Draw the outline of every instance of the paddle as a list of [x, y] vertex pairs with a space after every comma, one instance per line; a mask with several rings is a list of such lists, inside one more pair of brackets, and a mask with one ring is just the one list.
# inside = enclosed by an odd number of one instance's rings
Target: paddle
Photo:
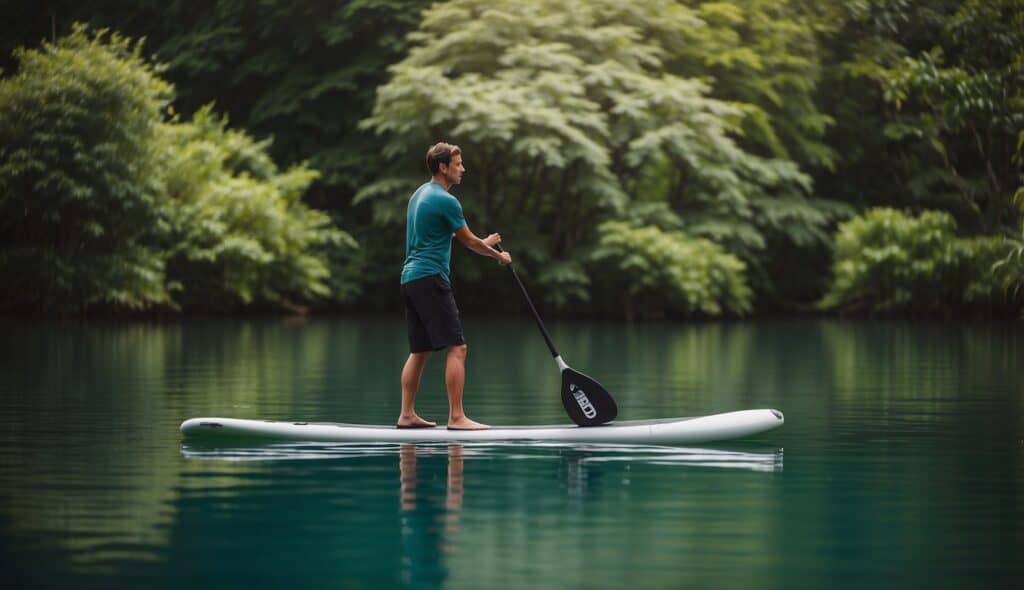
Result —
[[[592, 378], [569, 367], [563, 360], [557, 351], [532, 301], [514, 268], [509, 264], [508, 266], [516, 283], [524, 296], [531, 312], [551, 353], [560, 369], [562, 378], [561, 395], [563, 406], [573, 422], [580, 426], [597, 426], [614, 420], [617, 414], [617, 406], [611, 394], [600, 384]], [[503, 251], [499, 244], [494, 247], [500, 252]]]

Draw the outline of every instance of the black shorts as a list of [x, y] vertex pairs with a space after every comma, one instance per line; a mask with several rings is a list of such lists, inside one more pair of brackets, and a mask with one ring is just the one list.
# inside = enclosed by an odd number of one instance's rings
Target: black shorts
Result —
[[438, 275], [432, 275], [405, 283], [401, 287], [403, 299], [405, 303], [410, 351], [414, 353], [441, 350], [447, 347], [465, 344], [462, 325], [459, 312], [454, 299], [452, 286]]

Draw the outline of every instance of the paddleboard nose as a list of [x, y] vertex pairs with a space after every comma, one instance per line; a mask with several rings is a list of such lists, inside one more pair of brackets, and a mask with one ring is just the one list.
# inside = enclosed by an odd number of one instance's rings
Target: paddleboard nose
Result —
[[777, 419], [782, 420], [784, 421], [784, 417], [783, 413], [777, 410], [772, 409], [771, 412]]

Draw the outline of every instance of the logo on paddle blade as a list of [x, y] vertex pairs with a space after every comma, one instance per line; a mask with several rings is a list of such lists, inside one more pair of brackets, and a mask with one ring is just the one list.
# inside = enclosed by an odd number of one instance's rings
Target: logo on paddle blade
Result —
[[583, 390], [578, 387], [574, 384], [570, 384], [570, 392], [586, 417], [592, 419], [596, 417], [597, 413], [596, 408], [593, 406]]

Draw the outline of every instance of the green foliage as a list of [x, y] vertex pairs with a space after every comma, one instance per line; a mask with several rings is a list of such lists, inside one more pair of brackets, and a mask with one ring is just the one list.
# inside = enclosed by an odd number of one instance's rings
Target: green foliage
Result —
[[589, 304], [592, 299], [590, 293], [591, 281], [582, 261], [571, 259], [548, 264], [538, 276], [537, 281], [544, 289], [548, 293], [547, 300], [554, 308], [564, 310], [580, 303]]
[[1000, 281], [991, 271], [993, 264], [1007, 253], [1005, 242], [997, 238], [979, 238], [965, 239], [957, 237], [955, 220], [948, 213], [928, 211], [914, 217], [889, 208], [876, 208], [841, 224], [836, 238], [834, 257], [834, 279], [830, 290], [822, 302], [822, 307], [856, 313], [881, 313], [908, 312], [918, 314], [948, 313], [959, 308], [983, 308], [1020, 305], [1020, 299], [1003, 299]]
[[822, 68], [819, 58], [818, 34], [828, 33], [833, 25], [814, 18], [813, 14], [798, 2], [773, 0], [740, 0], [709, 2], [702, 0], [685, 1], [706, 25], [694, 31], [695, 41], [680, 49], [692, 55], [680, 61], [680, 71], [688, 75], [710, 77], [715, 97], [741, 104], [745, 112], [742, 144], [751, 147], [758, 154], [796, 161], [804, 169], [830, 169], [836, 164], [836, 149], [823, 143], [826, 129], [835, 121], [818, 107], [815, 95]]
[[958, 243], [959, 253], [962, 262], [960, 280], [964, 286], [962, 307], [969, 309], [980, 309], [987, 313], [1009, 310], [1024, 311], [1024, 293], [1014, 286], [1009, 269], [1001, 269], [999, 263], [1013, 255], [1014, 245], [1001, 236], [981, 236], [970, 238], [961, 238]]
[[[242, 126], [258, 137], [274, 137], [270, 152], [275, 161], [289, 163], [307, 162], [322, 174], [313, 190], [318, 205], [345, 206], [359, 184], [373, 177], [373, 162], [379, 149], [372, 138], [358, 133], [356, 123], [370, 113], [376, 87], [384, 80], [388, 66], [405, 54], [405, 34], [415, 27], [428, 0], [353, 0], [339, 3], [319, 0], [264, 0], [249, 2], [214, 0], [199, 3], [189, 0], [135, 0], [128, 5], [120, 0], [92, 0], [88, 3], [49, 0], [35, 8], [36, 18], [27, 18], [4, 34], [31, 43], [51, 34], [49, 13], [55, 13], [58, 30], [74, 19], [146, 39], [147, 49], [168, 66], [167, 76], [178, 89], [174, 104], [177, 111], [189, 115], [212, 101], [236, 125]], [[35, 35], [27, 38], [25, 30], [35, 28]]]
[[268, 142], [256, 142], [243, 132], [228, 130], [226, 119], [215, 116], [209, 106], [199, 110], [191, 123], [169, 125], [166, 129], [169, 152], [166, 167], [168, 193], [173, 205], [169, 210], [169, 243], [168, 278], [176, 288], [173, 300], [187, 308], [230, 309], [251, 304], [278, 307], [331, 298], [332, 294], [352, 297], [352, 285], [340, 282], [331, 283], [330, 255], [343, 264], [358, 248], [351, 236], [335, 228], [327, 214], [306, 207], [300, 198], [318, 173], [302, 165], [280, 172], [266, 153]]
[[[906, 292], [836, 305], [843, 309], [918, 310], [916, 285], [931, 271], [945, 301], [923, 299], [922, 310], [1010, 308], [1024, 290], [1024, 210], [1013, 200], [1024, 193], [1024, 6], [1020, 0], [643, 0], [627, 3], [608, 0], [294, 1], [180, 0], [48, 2], [12, 5], [0, 29], [0, 253], [0, 308], [43, 309], [328, 305], [356, 300], [360, 306], [386, 305], [401, 256], [406, 199], [424, 178], [423, 151], [440, 138], [463, 145], [469, 171], [458, 193], [474, 231], [500, 231], [542, 300], [573, 313], [622, 313], [623, 306], [590, 257], [608, 220], [713, 241], [745, 263], [745, 278], [761, 306], [791, 307], [826, 291], [829, 246], [837, 222], [870, 207], [947, 212], [969, 240], [947, 231], [957, 266], [899, 247], [928, 270], [900, 276], [895, 258], [886, 263]], [[488, 283], [500, 269], [485, 259], [459, 253], [454, 260], [455, 279], [466, 286]], [[143, 59], [139, 46], [119, 36], [69, 29], [75, 18], [141, 38], [167, 69]], [[465, 289], [462, 302], [494, 308], [487, 289]], [[233, 132], [205, 106], [212, 102], [246, 133]], [[166, 123], [168, 103], [187, 121]], [[649, 313], [686, 313], [653, 303]], [[299, 199], [328, 213], [329, 218], [300, 206]], [[53, 33], [66, 39], [40, 46]], [[176, 83], [175, 96], [158, 74]]]
[[[738, 59], [715, 65], [731, 75], [735, 88], [722, 86], [730, 101], [715, 98], [716, 80], [683, 74], [698, 54], [702, 65], [750, 25], [744, 18], [709, 26], [697, 9], [669, 0], [571, 2], [457, 0], [433, 6], [425, 15], [408, 57], [391, 68], [391, 80], [379, 88], [373, 115], [362, 125], [385, 138], [385, 155], [392, 159], [392, 171], [362, 189], [355, 200], [372, 203], [376, 224], [402, 223], [408, 195], [422, 177], [422, 153], [430, 143], [443, 138], [461, 144], [469, 171], [460, 190], [471, 222], [490, 229], [501, 219], [501, 230], [511, 240], [525, 233], [533, 245], [539, 238], [551, 260], [572, 260], [577, 250], [594, 244], [597, 224], [651, 203], [666, 203], [688, 233], [717, 241], [752, 265], [761, 265], [768, 244], [821, 247], [830, 239], [826, 229], [839, 209], [809, 200], [810, 178], [792, 161], [778, 156], [782, 133], [765, 127], [747, 151], [740, 143], [751, 117], [767, 116], [769, 102], [786, 108], [784, 51], [772, 53], [773, 64], [740, 68]], [[761, 70], [774, 78], [757, 88], [740, 81], [756, 77]], [[814, 80], [799, 86], [806, 107]], [[763, 6], [755, 29], [764, 30], [769, 10]], [[756, 98], [766, 105], [736, 102], [736, 97]], [[824, 155], [814, 162], [827, 165]]]
[[[1009, 251], [1003, 259], [997, 261], [992, 268], [994, 274], [1001, 281], [1001, 285], [1006, 291], [1010, 297], [1014, 299], [1024, 297], [1024, 220], [1022, 220], [1019, 232], [1016, 236], [1011, 237], [1007, 240]], [[1015, 195], [1015, 202], [1022, 212], [1022, 219], [1024, 219], [1024, 188], [1020, 188]], [[1024, 146], [1024, 132], [1021, 132], [1021, 142], [1018, 148], [1017, 159], [1021, 158], [1021, 146]]]
[[651, 317], [667, 315], [678, 316], [699, 316], [744, 315], [751, 311], [751, 292], [746, 282], [744, 263], [715, 244], [705, 239], [689, 237], [679, 232], [668, 232], [652, 227], [636, 227], [624, 222], [609, 221], [599, 227], [600, 239], [590, 258], [595, 283], [605, 293], [614, 293], [627, 318], [636, 316]]
[[1009, 241], [1009, 251], [1006, 256], [992, 265], [993, 274], [1001, 278], [1001, 286], [1008, 294], [1009, 298], [1016, 299], [1024, 297], [1024, 231], [1020, 236]]
[[[869, 98], [880, 98], [886, 107], [874, 128], [882, 130], [881, 148], [866, 157], [894, 181], [890, 202], [949, 211], [967, 229], [993, 233], [1016, 225], [1019, 214], [1011, 200], [1020, 182], [1018, 171], [1010, 165], [1014, 140], [1024, 125], [1024, 4], [1018, 0], [969, 0], [965, 2], [911, 0], [872, 3], [850, 15], [847, 35], [855, 31], [861, 38], [844, 69], [866, 88], [846, 98], [870, 106]], [[861, 121], [856, 121], [858, 137], [868, 135]]]
[[280, 172], [268, 154], [269, 141], [256, 142], [243, 132], [228, 130], [226, 121], [204, 107], [190, 123], [164, 122], [163, 113], [172, 88], [157, 76], [157, 68], [143, 58], [140, 46], [120, 36], [89, 32], [81, 25], [69, 36], [39, 50], [19, 52], [20, 68], [16, 76], [0, 81], [0, 235], [0, 306], [43, 311], [169, 307], [233, 309], [245, 306], [288, 307], [313, 301], [349, 299], [357, 294], [359, 259], [353, 238], [334, 227], [329, 216], [306, 206], [300, 199], [318, 173], [301, 164]]
[[90, 33], [79, 25], [69, 36], [35, 50], [18, 51], [18, 72], [0, 82], [0, 307], [74, 311], [93, 305], [136, 309], [169, 302], [163, 279], [164, 256], [154, 245], [163, 230], [158, 141], [162, 110], [170, 96], [170, 87], [158, 77], [156, 68], [142, 57], [140, 45], [116, 34]]

